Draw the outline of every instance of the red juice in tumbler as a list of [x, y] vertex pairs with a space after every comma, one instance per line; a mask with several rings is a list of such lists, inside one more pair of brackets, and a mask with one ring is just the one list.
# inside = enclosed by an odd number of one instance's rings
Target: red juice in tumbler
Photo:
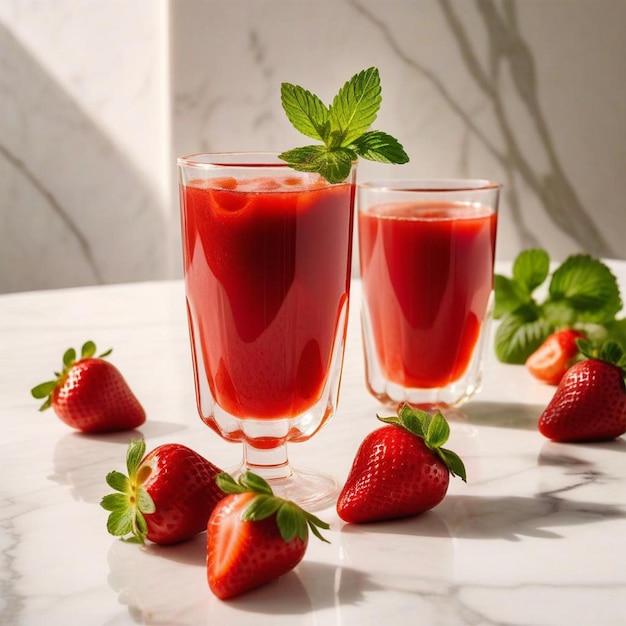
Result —
[[336, 341], [345, 341], [345, 335], [336, 337], [340, 317], [347, 314], [354, 186], [349, 183], [331, 186], [318, 177], [285, 176], [242, 180], [231, 178], [191, 181], [180, 189], [183, 220], [184, 260], [188, 310], [194, 350], [201, 350], [211, 394], [220, 407], [237, 418], [274, 419], [302, 414], [319, 400], [326, 382]]
[[487, 309], [493, 285], [493, 268], [497, 216], [492, 209], [471, 204], [435, 203], [420, 205], [413, 203], [396, 203], [376, 206], [359, 214], [361, 274], [372, 332], [379, 363], [387, 379], [403, 387], [428, 389], [442, 387], [462, 377], [470, 363]]

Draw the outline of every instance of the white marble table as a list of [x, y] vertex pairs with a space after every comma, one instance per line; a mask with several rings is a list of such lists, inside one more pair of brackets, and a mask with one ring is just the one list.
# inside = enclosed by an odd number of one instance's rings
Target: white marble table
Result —
[[[553, 391], [530, 378], [523, 367], [500, 365], [491, 352], [483, 390], [453, 423], [449, 446], [463, 456], [468, 469], [468, 485], [455, 478], [443, 503], [425, 515], [396, 522], [356, 527], [344, 525], [332, 508], [317, 513], [331, 524], [330, 545], [312, 540], [304, 562], [279, 581], [227, 603], [215, 599], [205, 583], [204, 534], [189, 543], [166, 548], [125, 544], [106, 534], [106, 513], [97, 503], [108, 490], [103, 478], [110, 469], [122, 469], [129, 433], [87, 437], [69, 430], [50, 412], [40, 413], [28, 390], [58, 367], [64, 349], [92, 338], [102, 348], [115, 347], [111, 359], [123, 372], [148, 412], [148, 422], [139, 429], [149, 448], [168, 442], [183, 442], [225, 468], [239, 459], [238, 446], [223, 442], [199, 422], [195, 410], [182, 285], [180, 281], [3, 295], [0, 301], [0, 622], [3, 626], [160, 624], [165, 625], [348, 626], [389, 625], [626, 625], [626, 439], [590, 445], [551, 444], [536, 431], [536, 419]], [[292, 447], [291, 457], [302, 465], [322, 464], [343, 481], [361, 437], [377, 426], [375, 415], [381, 407], [365, 392], [356, 300], [352, 307], [344, 378], [339, 413], [312, 441]], [[613, 262], [622, 290], [626, 294], [626, 262]]]

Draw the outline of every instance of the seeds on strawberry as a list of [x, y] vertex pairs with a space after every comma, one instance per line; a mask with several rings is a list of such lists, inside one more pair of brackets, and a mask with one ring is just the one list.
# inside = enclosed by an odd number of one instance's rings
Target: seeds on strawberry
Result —
[[134, 429], [145, 422], [146, 416], [144, 409], [130, 388], [119, 370], [103, 358], [111, 354], [111, 349], [95, 358], [96, 346], [91, 340], [82, 345], [80, 357], [77, 361], [76, 351], [70, 347], [63, 356], [63, 367], [60, 373], [55, 373], [56, 379], [35, 386], [31, 391], [32, 396], [38, 399], [46, 399], [39, 411], [47, 410], [50, 406], [60, 419], [71, 427], [87, 433], [101, 433]]
[[617, 344], [608, 341], [600, 350], [594, 350], [588, 342], [578, 342], [583, 354], [589, 357], [572, 365], [560, 382], [553, 397], [539, 418], [538, 427], [540, 433], [550, 439], [560, 442], [586, 442], [608, 440], [618, 437], [626, 432], [626, 356]]
[[146, 539], [158, 544], [170, 544], [184, 541], [205, 530], [210, 514], [224, 495], [215, 482], [215, 477], [222, 471], [206, 459], [186, 446], [172, 443], [159, 446], [145, 456], [146, 445], [144, 440], [132, 440], [129, 445], [126, 460], [128, 476], [116, 471], [110, 472], [106, 478], [107, 484], [118, 492], [104, 496], [100, 505], [110, 512], [107, 522], [107, 529], [112, 535], [123, 537], [132, 536], [126, 540], [144, 544]]
[[214, 509], [207, 526], [207, 578], [210, 589], [219, 599], [227, 599], [268, 583], [292, 570], [303, 558], [307, 547], [309, 530], [322, 541], [326, 541], [317, 528], [329, 529], [329, 525], [291, 502], [273, 495], [272, 489], [264, 479], [247, 471], [237, 482], [227, 473], [217, 475], [217, 483], [226, 495]]
[[466, 472], [462, 460], [453, 452], [442, 447], [449, 437], [449, 424], [438, 410], [434, 415], [405, 404], [399, 410], [397, 416], [380, 418], [386, 425], [370, 433], [361, 444], [337, 503], [337, 514], [346, 522], [355, 523], [379, 521], [414, 515], [432, 508], [441, 502], [447, 492], [450, 474], [459, 476], [466, 482]]

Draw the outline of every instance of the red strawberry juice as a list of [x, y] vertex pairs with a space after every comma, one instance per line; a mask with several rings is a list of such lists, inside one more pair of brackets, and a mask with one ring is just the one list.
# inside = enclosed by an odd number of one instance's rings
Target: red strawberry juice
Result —
[[339, 343], [343, 344], [349, 292], [354, 186], [349, 183], [332, 186], [316, 175], [277, 174], [276, 176], [251, 179], [219, 178], [188, 181], [180, 187], [181, 198], [185, 278], [189, 318], [195, 359], [206, 372], [196, 371], [196, 377], [205, 375], [215, 403], [233, 417], [264, 419], [289, 418], [303, 413], [320, 400]]
[[496, 229], [496, 211], [485, 206], [432, 201], [424, 204], [405, 202], [371, 206], [359, 212], [360, 258], [363, 290], [377, 361], [384, 377], [393, 384], [406, 388], [430, 389], [444, 387], [463, 376], [471, 360], [488, 307], [493, 284], [493, 269]]

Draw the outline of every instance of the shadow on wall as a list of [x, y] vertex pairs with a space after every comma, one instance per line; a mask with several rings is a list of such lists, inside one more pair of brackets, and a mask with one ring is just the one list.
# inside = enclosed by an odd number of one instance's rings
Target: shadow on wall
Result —
[[[468, 134], [475, 138], [505, 173], [506, 202], [523, 247], [541, 247], [541, 243], [524, 216], [522, 196], [519, 181], [537, 198], [550, 221], [582, 249], [599, 257], [620, 257], [619, 251], [613, 250], [579, 197], [558, 156], [546, 117], [540, 104], [535, 63], [531, 49], [520, 30], [514, 2], [499, 8], [492, 0], [479, 1], [475, 5], [485, 30], [489, 52], [486, 64], [482, 63], [480, 52], [464, 22], [464, 11], [459, 11], [459, 5], [449, 0], [438, 0], [445, 20], [458, 48], [461, 60], [468, 74], [493, 113], [494, 127], [503, 141], [502, 147], [482, 130], [472, 117], [453, 96], [440, 76], [401, 49], [392, 33], [383, 21], [357, 0], [349, 0], [349, 4], [362, 16], [379, 30], [383, 38], [401, 61], [418, 77], [429, 82], [449, 110], [462, 121]], [[507, 99], [511, 97], [503, 92], [502, 84], [507, 73], [511, 76], [514, 94], [531, 121], [538, 138], [538, 155], [524, 152], [523, 143], [516, 133], [516, 110]], [[547, 170], [537, 167], [536, 162], [547, 162]]]
[[165, 278], [167, 267], [165, 217], [156, 195], [151, 191], [148, 183], [95, 123], [6, 28], [0, 25], [0, 46], [2, 65], [0, 76], [0, 292], [7, 292]]

